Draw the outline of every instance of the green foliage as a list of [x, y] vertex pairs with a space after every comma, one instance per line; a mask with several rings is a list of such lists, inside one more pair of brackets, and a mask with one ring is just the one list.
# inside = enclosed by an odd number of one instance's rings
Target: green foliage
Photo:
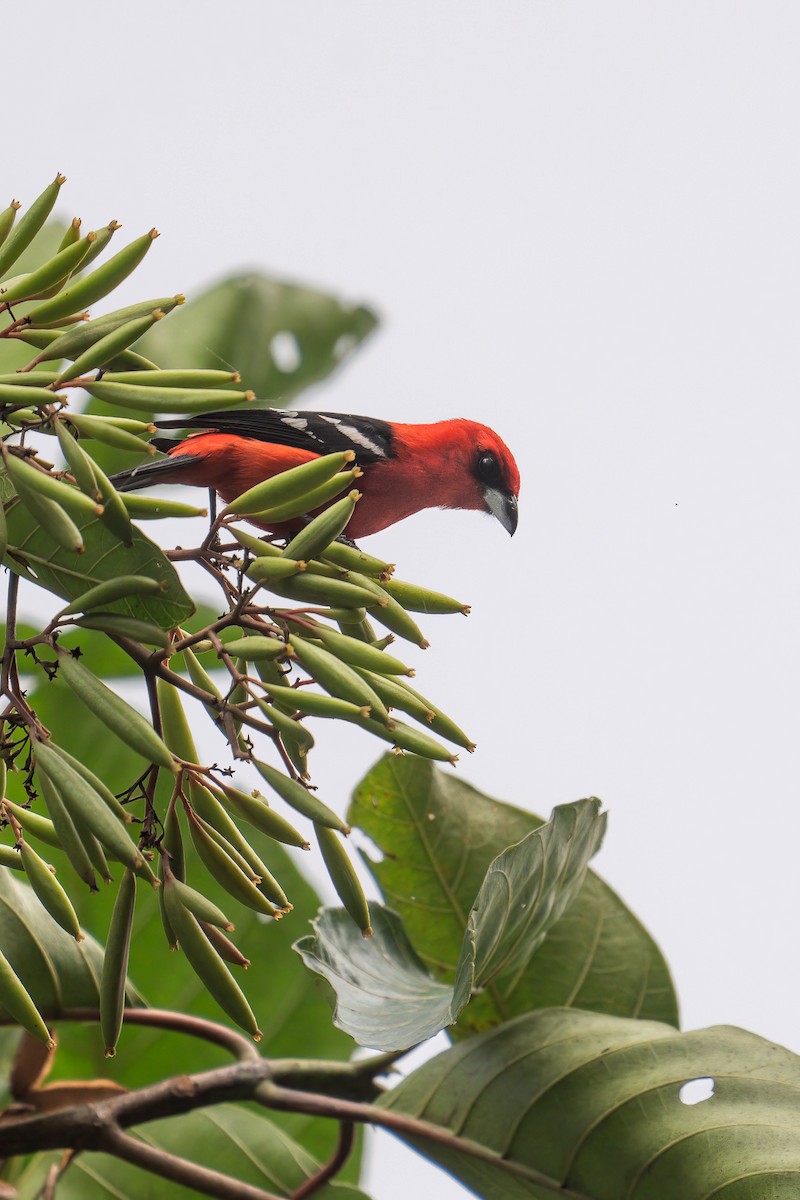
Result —
[[[624, 1196], [642, 1200], [685, 1200], [687, 1196], [731, 1200], [757, 1196], [785, 1200], [796, 1197], [800, 1145], [800, 1114], [795, 1097], [800, 1081], [800, 1058], [744, 1030], [722, 1027], [681, 1034], [669, 1026], [573, 1010], [553, 1009], [527, 1014], [452, 1049], [422, 1067], [380, 1102], [387, 1108], [421, 1117], [489, 1150], [495, 1162], [478, 1162], [461, 1150], [428, 1145], [425, 1151], [479, 1194], [497, 1200], [540, 1200], [567, 1195], [589, 1200], [612, 1200]], [[683, 1085], [707, 1080], [714, 1095], [704, 1102], [680, 1097]]]
[[[240, 1183], [278, 1194], [359, 1200], [360, 1153], [348, 1154], [351, 1122], [383, 1124], [489, 1200], [577, 1196], [585, 1200], [748, 1200], [795, 1195], [800, 1146], [796, 1101], [800, 1059], [737, 1029], [681, 1034], [670, 972], [654, 941], [614, 892], [587, 867], [606, 829], [595, 798], [558, 806], [547, 821], [486, 796], [432, 764], [475, 746], [449, 715], [406, 683], [403, 653], [391, 656], [373, 621], [415, 645], [426, 645], [430, 617], [469, 611], [458, 600], [391, 577], [393, 567], [336, 540], [358, 501], [350, 455], [331, 456], [258, 485], [201, 528], [198, 507], [118, 493], [108, 475], [147, 459], [155, 414], [283, 402], [330, 375], [376, 326], [374, 313], [321, 292], [252, 274], [228, 279], [184, 306], [180, 293], [90, 315], [151, 250], [154, 229], [118, 247], [115, 221], [89, 234], [49, 219], [64, 180], [59, 175], [25, 213], [0, 212], [0, 546], [9, 584], [0, 679], [0, 1021], [0, 1088], [21, 1107], [4, 1115], [2, 1181], [30, 1200], [58, 1181], [57, 1196], [143, 1195], [142, 1167], [159, 1177], [158, 1195], [236, 1194]], [[314, 720], [344, 720], [407, 753], [384, 756], [358, 787], [345, 820], [312, 780]], [[445, 1029], [456, 1044], [385, 1091], [386, 1056], [350, 1062], [353, 1043], [403, 1050]], [[383, 857], [362, 856], [386, 903], [369, 907], [348, 851], [347, 822], [371, 839]], [[315, 842], [344, 907], [322, 910], [301, 866]], [[146, 537], [137, 521], [187, 517], [181, 549]], [[133, 921], [110, 921], [125, 861], [137, 872]], [[245, 527], [251, 517], [263, 527], [297, 520], [289, 547]], [[710, 1103], [684, 1104], [682, 1084], [705, 1077], [715, 1081]], [[113, 1050], [122, 981], [128, 1008], [113, 1059], [105, 1059], [98, 1009]], [[267, 1061], [231, 1024], [263, 1029]], [[78, 933], [62, 887], [87, 938], [70, 937], [37, 897]], [[249, 792], [243, 762], [260, 773], [267, 796]], [[188, 1185], [191, 1164], [226, 1177]], [[216, 928], [220, 908], [236, 930]]]
[[[362, 1043], [383, 1050], [405, 1049], [454, 1024], [472, 996], [494, 988], [501, 1002], [509, 995], [547, 935], [578, 896], [585, 878], [588, 861], [599, 847], [605, 828], [605, 814], [600, 814], [597, 799], [557, 807], [549, 820], [492, 861], [470, 906], [450, 988], [429, 975], [415, 955], [396, 913], [372, 907], [377, 949], [365, 946], [338, 914], [324, 913], [315, 926], [315, 937], [303, 939], [295, 946], [308, 966], [323, 976], [338, 995], [334, 1021]], [[458, 863], [442, 863], [449, 871], [448, 878], [458, 878]]]
[[168, 323], [164, 321], [152, 329], [139, 344], [141, 351], [169, 369], [187, 363], [211, 368], [234, 363], [246, 387], [253, 389], [260, 400], [284, 405], [307, 387], [324, 379], [376, 328], [377, 318], [367, 307], [351, 305], [316, 290], [252, 273], [234, 276], [211, 287], [190, 303]]

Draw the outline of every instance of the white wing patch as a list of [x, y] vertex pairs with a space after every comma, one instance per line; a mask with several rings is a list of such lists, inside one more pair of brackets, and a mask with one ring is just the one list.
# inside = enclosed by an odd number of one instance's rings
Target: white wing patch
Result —
[[339, 433], [343, 433], [345, 438], [349, 438], [354, 445], [361, 446], [371, 454], [378, 458], [386, 458], [386, 452], [383, 447], [378, 442], [374, 442], [363, 433], [352, 425], [342, 425], [342, 421], [337, 421]]
[[308, 425], [308, 421], [306, 417], [285, 415], [281, 419], [284, 424], [301, 431], [305, 431]]

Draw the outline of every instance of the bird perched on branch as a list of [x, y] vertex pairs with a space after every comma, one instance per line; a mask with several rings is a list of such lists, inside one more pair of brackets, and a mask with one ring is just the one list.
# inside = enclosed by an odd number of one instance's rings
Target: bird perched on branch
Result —
[[[482, 510], [495, 516], [512, 536], [517, 526], [520, 475], [513, 456], [500, 437], [487, 426], [465, 419], [452, 419], [429, 424], [401, 424], [357, 415], [269, 409], [235, 409], [155, 422], [160, 429], [203, 429], [180, 441], [158, 437], [152, 442], [169, 456], [115, 475], [113, 481], [119, 491], [131, 491], [164, 482], [212, 488], [228, 503], [263, 480], [325, 454], [352, 449], [364, 476], [357, 481], [362, 496], [346, 532], [355, 539], [375, 533], [427, 507]], [[278, 535], [292, 531], [283, 526], [271, 530]]]

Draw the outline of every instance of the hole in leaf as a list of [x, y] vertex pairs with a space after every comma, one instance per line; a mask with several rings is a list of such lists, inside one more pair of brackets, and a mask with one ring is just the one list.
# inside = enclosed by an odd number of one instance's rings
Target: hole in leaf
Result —
[[679, 1091], [679, 1100], [686, 1105], [695, 1105], [711, 1098], [715, 1090], [715, 1082], [713, 1078], [707, 1077], [702, 1077], [688, 1081], [682, 1085]]
[[384, 852], [378, 844], [371, 838], [360, 830], [354, 829], [351, 834], [350, 841], [356, 845], [359, 850], [369, 862], [377, 864], [383, 861], [386, 856]]
[[353, 351], [357, 344], [357, 339], [353, 334], [345, 333], [338, 337], [333, 347], [333, 357], [340, 360]]
[[280, 331], [273, 336], [270, 343], [270, 353], [277, 369], [283, 373], [292, 373], [298, 369], [302, 361], [302, 356], [299, 344], [294, 334], [288, 331]]

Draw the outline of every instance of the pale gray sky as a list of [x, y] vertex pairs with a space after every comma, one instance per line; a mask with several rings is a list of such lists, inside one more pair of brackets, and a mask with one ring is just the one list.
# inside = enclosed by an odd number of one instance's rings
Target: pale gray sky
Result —
[[[518, 455], [523, 481], [517, 537], [475, 514], [423, 514], [365, 544], [399, 563], [398, 574], [456, 594], [475, 605], [471, 618], [430, 620], [433, 648], [420, 657], [418, 683], [474, 734], [480, 750], [458, 769], [479, 788], [546, 815], [553, 804], [597, 793], [611, 810], [608, 839], [596, 865], [656, 936], [675, 972], [685, 1027], [737, 1023], [800, 1051], [797, 952], [800, 715], [798, 406], [800, 9], [790, 2], [477, 2], [473, 0], [193, 3], [116, 5], [78, 0], [5, 11], [1, 199], [31, 200], [59, 168], [69, 176], [64, 205], [93, 227], [116, 216], [132, 236], [155, 223], [164, 234], [131, 285], [132, 297], [192, 290], [231, 267], [253, 265], [329, 287], [380, 309], [383, 329], [338, 379], [311, 397], [322, 407], [404, 420], [467, 416], [493, 424]], [[365, 1185], [377, 1200], [464, 1194], [428, 1168], [382, 1150]], [[375, 744], [354, 731], [322, 745], [316, 770], [340, 805], [375, 756]]]

